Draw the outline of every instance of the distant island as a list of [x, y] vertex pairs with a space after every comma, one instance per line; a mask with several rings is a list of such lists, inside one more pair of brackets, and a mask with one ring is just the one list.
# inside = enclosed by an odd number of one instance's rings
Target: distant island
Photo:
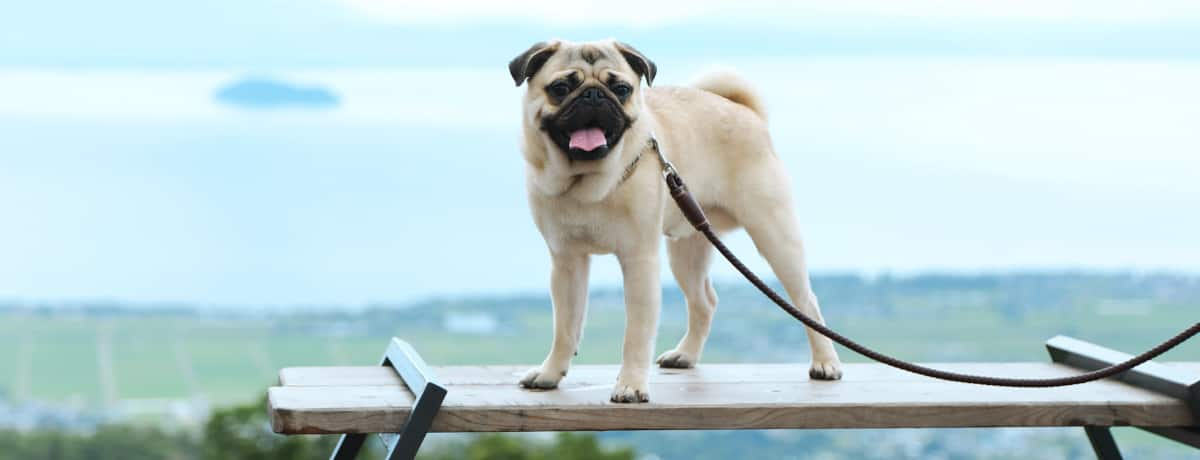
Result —
[[243, 79], [221, 87], [214, 94], [214, 99], [220, 103], [241, 108], [258, 109], [302, 108], [307, 109], [330, 109], [338, 106], [340, 102], [339, 96], [329, 89], [318, 86], [303, 86], [274, 79], [259, 77], [243, 78]]

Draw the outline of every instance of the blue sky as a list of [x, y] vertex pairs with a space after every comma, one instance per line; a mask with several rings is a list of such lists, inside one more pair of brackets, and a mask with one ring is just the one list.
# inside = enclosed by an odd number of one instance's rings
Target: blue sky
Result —
[[1194, 2], [1044, 1], [976, 2], [922, 1], [781, 1], [553, 2], [488, 2], [479, 0], [436, 2], [372, 0], [243, 1], [169, 2], [146, 0], [99, 2], [50, 1], [8, 3], [0, 17], [0, 65], [43, 66], [473, 66], [490, 64], [513, 49], [553, 35], [580, 39], [615, 36], [662, 54], [692, 57], [726, 57], [824, 55], [891, 55], [1096, 56], [1142, 58], [1200, 58], [1200, 8]]
[[[1187, 211], [1200, 201], [1200, 135], [1193, 126], [1200, 113], [1200, 7], [1188, 2], [904, 2], [777, 2], [759, 1], [638, 4], [644, 18], [629, 23], [622, 2], [498, 9], [485, 2], [412, 3], [356, 0], [296, 2], [30, 2], [6, 6], [0, 24], [0, 262], [0, 299], [102, 299], [232, 305], [356, 305], [443, 296], [545, 291], [549, 273], [545, 248], [528, 218], [518, 144], [519, 97], [503, 65], [531, 42], [553, 36], [573, 38], [618, 37], [649, 53], [660, 65], [660, 84], [680, 84], [712, 64], [736, 67], [768, 96], [776, 145], [789, 167], [814, 269], [856, 273], [1052, 269], [1200, 271], [1200, 218]], [[343, 101], [334, 111], [242, 111], [213, 102], [213, 91], [242, 77], [260, 75], [329, 88]], [[610, 258], [601, 258], [592, 274], [597, 285], [618, 286], [620, 273]], [[755, 254], [748, 238], [731, 238], [739, 253]], [[734, 273], [718, 264], [717, 278], [733, 281]]]

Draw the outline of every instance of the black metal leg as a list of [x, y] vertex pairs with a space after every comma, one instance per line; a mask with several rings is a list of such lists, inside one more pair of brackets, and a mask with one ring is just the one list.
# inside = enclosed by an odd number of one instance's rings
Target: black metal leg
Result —
[[435, 383], [436, 377], [418, 353], [406, 342], [393, 338], [382, 361], [382, 365], [392, 367], [414, 394], [415, 400], [414, 406], [399, 435], [388, 447], [387, 460], [413, 459], [430, 428], [434, 417], [440, 408], [446, 394], [445, 388]]
[[1096, 454], [1098, 460], [1122, 460], [1122, 456], [1109, 428], [1098, 426], [1085, 426], [1084, 430]]
[[344, 434], [341, 437], [329, 460], [352, 460], [356, 458], [366, 437], [366, 434]]
[[[1197, 423], [1200, 423], [1200, 381], [1194, 381], [1195, 376], [1187, 377], [1166, 365], [1150, 361], [1113, 378], [1131, 385], [1187, 401]], [[1052, 361], [1085, 370], [1094, 370], [1130, 359], [1130, 355], [1086, 342], [1059, 335], [1046, 342]], [[1099, 458], [1103, 460], [1122, 458], [1108, 427], [1085, 427], [1086, 432]], [[1200, 427], [1136, 427], [1194, 447], [1200, 448]]]
[[446, 389], [430, 382], [421, 394], [403, 428], [398, 437], [390, 447], [387, 457], [388, 460], [415, 459], [418, 450], [430, 428], [433, 420], [446, 394]]
[[[436, 376], [416, 351], [407, 343], [397, 338], [393, 338], [381, 362], [381, 366], [388, 366], [394, 369], [401, 379], [414, 395], [414, 405], [400, 432], [395, 435], [381, 434], [388, 460], [409, 460], [414, 459], [439, 410], [448, 390], [436, 383]], [[357, 455], [366, 437], [366, 434], [345, 434], [332, 454], [331, 460], [353, 460]]]
[[1198, 429], [1200, 426], [1200, 380], [1198, 380], [1191, 384], [1188, 389], [1188, 396], [1189, 406]]
[[1181, 443], [1200, 449], [1200, 427], [1145, 427], [1140, 429], [1142, 429]]
[[[1131, 355], [1065, 336], [1059, 336], [1048, 340], [1046, 346], [1053, 362], [1085, 370], [1094, 370], [1124, 361], [1132, 357]], [[1189, 387], [1196, 383], [1181, 376], [1179, 371], [1168, 366], [1154, 361], [1150, 361], [1118, 375], [1112, 378], [1134, 386], [1184, 400], [1189, 400]]]

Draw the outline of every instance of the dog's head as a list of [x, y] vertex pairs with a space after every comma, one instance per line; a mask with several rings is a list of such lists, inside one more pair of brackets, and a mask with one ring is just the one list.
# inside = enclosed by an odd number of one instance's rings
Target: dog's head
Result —
[[509, 71], [517, 87], [527, 82], [526, 114], [539, 131], [564, 155], [573, 160], [587, 161], [603, 159], [619, 144], [626, 132], [636, 121], [641, 109], [641, 79], [645, 79], [647, 87], [651, 84], [656, 72], [656, 65], [631, 46], [612, 40], [598, 42], [576, 43], [557, 41], [536, 43], [509, 63]]

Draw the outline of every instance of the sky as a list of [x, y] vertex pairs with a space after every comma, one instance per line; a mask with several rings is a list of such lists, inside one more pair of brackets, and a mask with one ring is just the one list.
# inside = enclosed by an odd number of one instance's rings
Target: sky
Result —
[[703, 0], [668, 0], [656, 2], [625, 0], [598, 2], [563, 2], [552, 0], [529, 1], [512, 4], [476, 0], [435, 2], [384, 0], [345, 0], [341, 2], [374, 20], [403, 24], [482, 22], [505, 19], [580, 26], [598, 22], [610, 24], [630, 24], [629, 16], [635, 16], [633, 25], [645, 27], [723, 19], [752, 19], [794, 24], [797, 19], [804, 21], [882, 17], [897, 19], [937, 20], [942, 19], [1025, 19], [1054, 22], [1093, 21], [1107, 23], [1130, 23], [1148, 21], [1163, 21], [1200, 16], [1200, 7], [1193, 2], [1174, 0], [1134, 4], [1129, 2], [1072, 0], [1064, 1], [1014, 0], [1001, 3], [993, 2], [938, 0], [913, 0], [902, 2], [879, 0], [828, 0], [810, 1], [748, 0], [734, 2]]
[[1186, 1], [1047, 1], [969, 2], [924, 0], [908, 2], [870, 1], [694, 1], [637, 2], [625, 1], [553, 3], [547, 2], [327, 0], [216, 0], [201, 2], [126, 0], [99, 2], [49, 1], [7, 3], [0, 17], [0, 65], [67, 66], [286, 67], [409, 66], [485, 66], [507, 58], [511, 50], [551, 36], [581, 39], [615, 37], [667, 54], [707, 58], [816, 55], [914, 55], [1109, 56], [1135, 58], [1200, 58], [1200, 5]]
[[[519, 89], [514, 89], [503, 65], [532, 42], [554, 36], [581, 39], [613, 36], [632, 43], [659, 63], [659, 84], [681, 84], [710, 66], [734, 67], [767, 94], [774, 140], [790, 172], [812, 265], [817, 272], [900, 273], [1078, 269], [1200, 272], [1200, 218], [1189, 212], [1200, 199], [1200, 132], [1200, 102], [1200, 4], [1173, 2], [890, 2], [606, 2], [602, 4], [529, 2], [524, 9], [491, 2], [269, 1], [160, 2], [125, 0], [105, 3], [27, 2], [5, 6], [0, 21], [0, 301], [100, 300], [228, 305], [358, 305], [446, 296], [546, 291], [549, 266], [544, 245], [529, 220], [518, 143]], [[334, 110], [243, 110], [214, 102], [214, 91], [239, 79], [263, 76], [333, 90], [343, 103]], [[596, 286], [619, 286], [620, 272], [612, 258], [599, 258], [592, 274]], [[733, 235], [734, 249], [753, 261], [754, 247], [744, 235]], [[733, 282], [735, 274], [718, 262], [716, 278]]]

